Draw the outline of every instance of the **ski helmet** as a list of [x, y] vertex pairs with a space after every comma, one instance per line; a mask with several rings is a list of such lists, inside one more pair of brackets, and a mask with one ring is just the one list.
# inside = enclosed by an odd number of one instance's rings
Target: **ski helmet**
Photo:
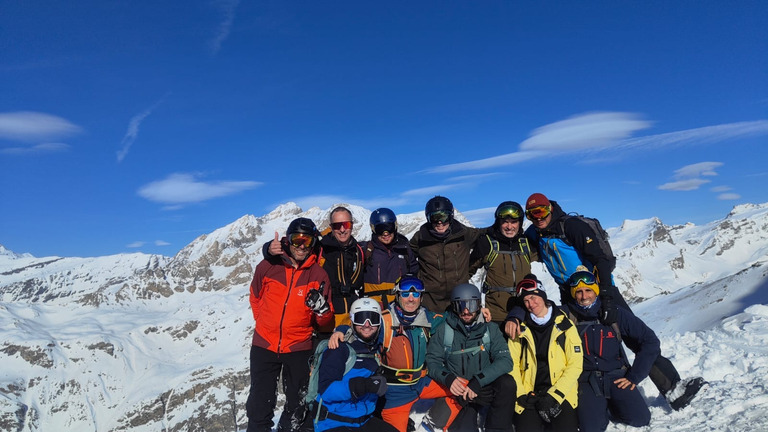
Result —
[[377, 327], [377, 331], [369, 338], [364, 338], [355, 330], [355, 335], [364, 342], [371, 342], [377, 340], [382, 321], [381, 308], [378, 302], [371, 298], [364, 297], [356, 300], [351, 304], [349, 312], [350, 319], [353, 325], [362, 326], [368, 323], [372, 326]]
[[317, 240], [318, 234], [319, 234], [315, 224], [311, 219], [300, 217], [301, 218], [294, 219], [289, 225], [287, 229], [286, 234], [290, 241], [291, 234], [304, 234], [311, 235], [313, 238], [312, 243], [310, 247], [314, 246]]
[[451, 202], [448, 198], [441, 196], [435, 196], [426, 203], [425, 210], [425, 215], [427, 219], [427, 222], [433, 223], [434, 221], [438, 221], [450, 223], [453, 219], [454, 208]]
[[397, 231], [397, 221], [396, 216], [392, 210], [388, 208], [380, 208], [373, 211], [370, 217], [370, 225], [372, 232], [379, 235], [386, 231], [395, 234]]
[[475, 285], [468, 283], [464, 283], [457, 286], [452, 290], [451, 297], [451, 302], [457, 315], [461, 315], [464, 309], [468, 309], [472, 313], [479, 311], [481, 304], [481, 297], [480, 290]]

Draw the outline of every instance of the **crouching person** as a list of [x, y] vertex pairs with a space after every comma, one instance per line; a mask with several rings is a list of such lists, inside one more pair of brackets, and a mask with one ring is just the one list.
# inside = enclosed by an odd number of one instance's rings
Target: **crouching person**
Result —
[[[361, 298], [352, 303], [350, 310], [353, 338], [348, 342], [343, 343], [336, 349], [329, 349], [323, 352], [319, 365], [318, 382], [318, 395], [319, 405], [314, 431], [325, 431], [396, 432], [396, 428], [373, 416], [379, 396], [386, 394], [387, 386], [385, 378], [378, 374], [380, 345], [378, 337], [381, 326], [381, 310], [377, 301], [367, 298]], [[350, 361], [351, 356], [355, 361]]]
[[[462, 408], [447, 431], [478, 431], [477, 413], [481, 409], [488, 407], [484, 428], [486, 432], [513, 431], [514, 406], [515, 382], [509, 374], [513, 366], [507, 345], [498, 325], [487, 323], [480, 313], [482, 295], [476, 286], [466, 283], [455, 287], [451, 294], [451, 308], [447, 313], [444, 325], [438, 326], [428, 345], [426, 360], [429, 376], [449, 389], [454, 399]], [[446, 413], [440, 413], [442, 405], [438, 401], [423, 418], [426, 427], [440, 426]]]
[[517, 398], [515, 428], [519, 431], [537, 431], [576, 432], [579, 426], [576, 410], [578, 402], [578, 380], [582, 370], [583, 359], [581, 342], [576, 328], [564, 313], [547, 299], [546, 293], [537, 279], [526, 278], [519, 282], [517, 288], [517, 295], [523, 303], [527, 312], [522, 322], [520, 335], [508, 342], [514, 368], [511, 373], [517, 384]]
[[[650, 422], [650, 412], [636, 385], [648, 376], [652, 366], [660, 351], [660, 342], [654, 332], [638, 318], [621, 307], [617, 307], [616, 322], [611, 325], [604, 324], [597, 318], [600, 308], [599, 287], [593, 274], [581, 267], [568, 278], [573, 301], [567, 304], [571, 316], [578, 329], [584, 348], [584, 366], [579, 385], [578, 411], [580, 432], [601, 432], [606, 430], [609, 421], [608, 417], [609, 411], [613, 420], [636, 427], [647, 426]], [[622, 338], [633, 341], [637, 348], [633, 364], [629, 364], [622, 347]]]

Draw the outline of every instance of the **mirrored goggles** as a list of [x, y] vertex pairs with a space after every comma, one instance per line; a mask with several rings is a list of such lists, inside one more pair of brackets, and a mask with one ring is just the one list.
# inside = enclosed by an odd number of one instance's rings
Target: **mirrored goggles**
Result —
[[411, 297], [416, 298], [420, 298], [422, 292], [418, 291], [400, 291], [400, 297], [405, 298]]
[[526, 214], [527, 218], [531, 220], [538, 219], [544, 219], [551, 214], [551, 210], [550, 206], [537, 206], [526, 210]]
[[344, 221], [340, 222], [335, 222], [330, 224], [332, 229], [337, 231], [342, 229], [343, 227], [345, 230], [349, 230], [353, 227], [353, 222], [351, 221]]
[[470, 299], [468, 300], [458, 300], [452, 302], [455, 310], [458, 315], [462, 314], [466, 309], [471, 313], [477, 312], [480, 309], [481, 303], [479, 299]]
[[374, 231], [376, 235], [382, 235], [386, 233], [394, 234], [396, 232], [397, 228], [395, 223], [382, 223], [374, 226]]
[[397, 291], [409, 291], [414, 290], [419, 292], [424, 291], [424, 287], [423, 282], [419, 279], [415, 277], [410, 276], [406, 276], [397, 281]]
[[364, 326], [367, 321], [370, 326], [379, 326], [381, 323], [381, 316], [378, 312], [372, 311], [359, 311], [351, 315], [351, 322], [356, 325]]
[[297, 248], [303, 247], [305, 248], [309, 248], [313, 245], [314, 241], [314, 236], [308, 234], [300, 233], [295, 233], [290, 235], [289, 239], [289, 243], [293, 246]]
[[592, 285], [596, 284], [596, 280], [595, 276], [591, 273], [586, 271], [580, 271], [572, 274], [569, 279], [569, 285], [572, 287], [577, 287], [581, 283], [588, 285]]
[[451, 215], [449, 212], [443, 211], [435, 211], [430, 213], [428, 218], [431, 224], [445, 224], [449, 222]]
[[498, 219], [512, 218], [513, 219], [522, 219], [522, 215], [520, 209], [515, 206], [510, 205], [502, 207], [496, 212], [495, 217]]

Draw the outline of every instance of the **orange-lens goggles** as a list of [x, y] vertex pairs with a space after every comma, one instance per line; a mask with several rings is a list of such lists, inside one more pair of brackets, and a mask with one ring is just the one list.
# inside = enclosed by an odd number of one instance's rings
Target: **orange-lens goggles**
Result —
[[295, 233], [291, 234], [289, 240], [291, 245], [297, 248], [302, 247], [309, 248], [313, 245], [314, 237], [310, 235], [302, 233]]
[[521, 219], [522, 216], [519, 209], [514, 206], [506, 206], [501, 208], [496, 212], [495, 217], [498, 219], [503, 219], [507, 218], [516, 219]]
[[531, 220], [538, 219], [543, 219], [551, 214], [551, 210], [550, 206], [539, 206], [526, 210], [526, 214], [527, 218]]

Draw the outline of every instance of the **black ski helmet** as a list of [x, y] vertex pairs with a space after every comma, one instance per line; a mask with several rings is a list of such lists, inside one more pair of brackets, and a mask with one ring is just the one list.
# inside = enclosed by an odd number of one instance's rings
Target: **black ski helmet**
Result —
[[435, 212], [446, 212], [449, 217], [448, 222], [451, 222], [453, 219], [454, 208], [452, 203], [448, 198], [441, 196], [435, 196], [429, 200], [426, 204], [425, 209], [425, 215], [427, 219], [427, 222], [431, 222], [430, 219], [430, 215]]
[[455, 286], [451, 293], [451, 301], [453, 308], [457, 315], [460, 315], [465, 308], [469, 309], [470, 312], [475, 312], [480, 310], [481, 302], [481, 294], [479, 289], [474, 285], [470, 283], [465, 283]]
[[519, 203], [512, 201], [506, 201], [499, 204], [494, 213], [495, 221], [495, 225], [500, 225], [502, 221], [506, 218], [511, 218], [518, 221], [522, 224], [523, 219], [525, 213], [522, 207]]
[[384, 230], [393, 233], [397, 232], [397, 221], [396, 216], [392, 210], [388, 208], [378, 208], [372, 212], [369, 220], [372, 233], [377, 233], [377, 227], [383, 228]]
[[316, 239], [318, 235], [318, 231], [315, 224], [311, 219], [300, 217], [301, 218], [294, 219], [289, 225], [287, 229], [286, 234], [289, 238], [291, 234], [300, 233], [312, 235]]

